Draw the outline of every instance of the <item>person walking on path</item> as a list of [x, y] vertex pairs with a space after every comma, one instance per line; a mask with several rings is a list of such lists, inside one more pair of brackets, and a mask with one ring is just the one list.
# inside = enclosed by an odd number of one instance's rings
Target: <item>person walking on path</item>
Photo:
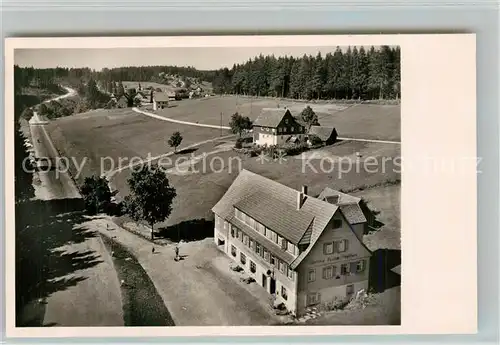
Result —
[[179, 259], [179, 247], [180, 246], [176, 245], [175, 250], [175, 260], [178, 261]]

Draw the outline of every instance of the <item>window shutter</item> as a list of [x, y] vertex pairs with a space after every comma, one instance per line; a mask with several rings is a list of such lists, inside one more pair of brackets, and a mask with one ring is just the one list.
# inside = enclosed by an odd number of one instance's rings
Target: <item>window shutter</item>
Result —
[[333, 244], [333, 253], [339, 253], [339, 243], [338, 241], [334, 241]]
[[348, 240], [343, 240], [344, 242], [344, 251], [347, 251], [348, 249]]
[[357, 262], [351, 262], [350, 265], [350, 271], [351, 273], [355, 273], [357, 270]]

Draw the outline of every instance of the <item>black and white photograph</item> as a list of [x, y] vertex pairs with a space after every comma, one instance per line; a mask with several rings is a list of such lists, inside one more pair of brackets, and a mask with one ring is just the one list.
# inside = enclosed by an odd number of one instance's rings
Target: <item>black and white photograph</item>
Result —
[[48, 48], [14, 49], [15, 278], [15, 327], [218, 326], [401, 325], [401, 173], [401, 78], [400, 45], [338, 45], [321, 46], [86, 48]]

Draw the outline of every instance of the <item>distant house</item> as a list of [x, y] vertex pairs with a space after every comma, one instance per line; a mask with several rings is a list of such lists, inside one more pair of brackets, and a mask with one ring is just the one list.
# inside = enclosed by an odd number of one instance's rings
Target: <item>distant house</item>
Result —
[[361, 198], [350, 195], [328, 187], [325, 187], [318, 197], [318, 199], [328, 202], [335, 205], [339, 206], [349, 222], [360, 236], [367, 232], [369, 226], [374, 226], [375, 220], [375, 216], [371, 210], [366, 205]]
[[242, 170], [224, 195], [212, 209], [215, 219], [214, 240], [219, 249], [235, 262], [266, 291], [273, 297], [275, 304], [284, 304], [287, 310], [296, 315], [303, 315], [310, 308], [328, 305], [351, 298], [360, 290], [368, 291], [369, 264], [372, 253], [366, 248], [357, 232], [357, 228], [350, 225], [349, 216], [345, 213], [346, 209], [333, 204], [308, 195], [306, 185], [297, 190], [246, 170]]
[[127, 98], [123, 95], [116, 99], [116, 103], [118, 108], [127, 108], [128, 106], [128, 102]]
[[308, 135], [313, 135], [318, 137], [324, 143], [328, 145], [335, 143], [335, 142], [337, 138], [337, 132], [335, 128], [334, 127], [318, 126], [311, 126]]
[[153, 109], [155, 110], [167, 108], [169, 103], [170, 98], [168, 94], [169, 93], [159, 92], [155, 92], [153, 96]]
[[295, 137], [302, 141], [305, 136], [305, 127], [296, 120], [288, 109], [274, 108], [264, 108], [253, 124], [254, 142], [258, 145], [281, 145], [286, 143], [293, 137]]

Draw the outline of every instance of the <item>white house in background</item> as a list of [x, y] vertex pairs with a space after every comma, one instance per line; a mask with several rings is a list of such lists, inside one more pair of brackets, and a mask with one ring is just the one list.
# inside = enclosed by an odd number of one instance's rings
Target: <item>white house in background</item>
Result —
[[261, 146], [266, 145], [281, 145], [286, 143], [292, 139], [297, 139], [300, 141], [305, 138], [305, 127], [294, 118], [288, 109], [276, 108], [264, 108], [253, 124], [253, 131], [254, 143]]
[[301, 315], [313, 306], [347, 300], [363, 289], [367, 292], [368, 286], [370, 252], [362, 241], [361, 235], [350, 224], [341, 207], [308, 195], [306, 185], [299, 191], [246, 170], [242, 170], [222, 198], [213, 208], [215, 220], [214, 239], [218, 247], [245, 270], [246, 274], [250, 276], [271, 295], [275, 296], [275, 304], [283, 303], [292, 314]]
[[157, 110], [165, 108], [167, 108], [169, 103], [169, 96], [167, 93], [163, 92], [155, 92], [153, 96], [153, 110]]

